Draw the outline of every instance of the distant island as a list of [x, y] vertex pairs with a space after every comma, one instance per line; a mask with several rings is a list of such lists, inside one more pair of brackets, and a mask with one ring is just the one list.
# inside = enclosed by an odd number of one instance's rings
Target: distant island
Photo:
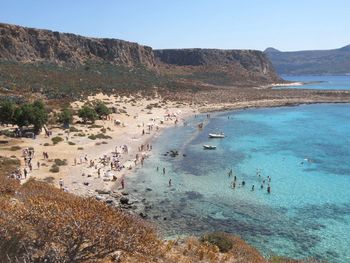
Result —
[[350, 45], [348, 45], [338, 49], [326, 50], [316, 50], [298, 51], [286, 52], [280, 51], [274, 48], [268, 48], [264, 51], [265, 55], [269, 58], [278, 74], [295, 75], [346, 75], [350, 74]]

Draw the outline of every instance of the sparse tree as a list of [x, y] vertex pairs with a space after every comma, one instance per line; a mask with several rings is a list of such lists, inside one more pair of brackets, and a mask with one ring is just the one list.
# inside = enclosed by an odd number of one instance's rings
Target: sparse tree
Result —
[[79, 110], [78, 115], [83, 121], [85, 123], [89, 121], [93, 124], [98, 117], [98, 116], [96, 112], [93, 108], [90, 107], [85, 105]]
[[34, 125], [34, 132], [37, 134], [41, 131], [42, 127], [47, 123], [48, 119], [48, 115], [43, 102], [41, 101], [36, 101], [32, 104], [33, 110], [33, 115], [30, 123]]
[[9, 100], [4, 100], [0, 105], [0, 123], [5, 124], [13, 124], [14, 120], [14, 113], [16, 108], [16, 104]]
[[32, 105], [27, 103], [20, 106], [15, 109], [14, 114], [14, 123], [18, 125], [20, 127], [32, 125], [34, 126], [34, 131], [37, 135], [46, 123], [48, 119], [48, 115], [44, 105], [42, 101], [35, 101]]
[[66, 108], [64, 108], [60, 113], [58, 116], [58, 122], [63, 124], [65, 126], [69, 126], [69, 124], [71, 124], [73, 120], [73, 113], [70, 109]]
[[109, 115], [111, 113], [109, 108], [106, 105], [106, 104], [101, 101], [97, 101], [97, 103], [96, 103], [94, 108], [99, 118], [102, 119]]

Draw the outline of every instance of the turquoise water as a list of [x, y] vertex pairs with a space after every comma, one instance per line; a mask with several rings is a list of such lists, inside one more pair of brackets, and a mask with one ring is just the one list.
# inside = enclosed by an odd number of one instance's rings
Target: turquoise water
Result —
[[[297, 258], [313, 257], [339, 263], [350, 262], [350, 104], [320, 104], [277, 108], [253, 109], [222, 113], [214, 115], [208, 120], [203, 116], [188, 120], [188, 125], [169, 129], [156, 140], [152, 157], [137, 172], [136, 176], [128, 179], [129, 190], [145, 202], [148, 206], [147, 212], [148, 218], [155, 222], [164, 235], [172, 237], [183, 234], [199, 235], [204, 232], [216, 230], [235, 233], [257, 248], [265, 255], [275, 254]], [[231, 168], [237, 179], [237, 185], [244, 180], [247, 185], [233, 189], [229, 188], [233, 178], [227, 175]], [[214, 131], [223, 131], [227, 136], [223, 139], [209, 139], [207, 134]], [[164, 156], [170, 149], [178, 149], [179, 157]], [[217, 146], [216, 150], [203, 150], [202, 144], [212, 144]], [[207, 123], [201, 132], [195, 127], [202, 119]], [[268, 175], [271, 177], [271, 195], [266, 192]], [[267, 180], [263, 188], [259, 189], [263, 179]], [[173, 186], [168, 187], [168, 181], [171, 177]], [[257, 168], [262, 172], [260, 178], [256, 173]], [[162, 167], [166, 167], [166, 175], [162, 174]], [[254, 183], [255, 191], [250, 191]]]
[[298, 82], [308, 82], [311, 84], [308, 84], [300, 86], [290, 86], [286, 88], [308, 89], [321, 89], [342, 90], [350, 90], [350, 76], [293, 76], [283, 75], [282, 78], [286, 80]]

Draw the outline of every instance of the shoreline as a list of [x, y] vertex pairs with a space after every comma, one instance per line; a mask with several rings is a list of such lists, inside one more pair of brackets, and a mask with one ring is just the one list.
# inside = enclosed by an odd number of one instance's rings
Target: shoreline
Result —
[[[173, 105], [164, 108], [160, 108], [151, 114], [148, 112], [141, 116], [142, 111], [139, 106], [135, 111], [137, 118], [133, 117], [129, 114], [124, 120], [137, 122], [137, 126], [128, 123], [117, 132], [106, 133], [112, 137], [110, 140], [96, 141], [87, 141], [87, 138], [74, 138], [77, 145], [88, 146], [82, 152], [68, 153], [70, 146], [62, 142], [55, 146], [46, 147], [42, 145], [51, 138], [43, 138], [35, 140], [27, 139], [23, 138], [19, 139], [10, 139], [14, 142], [12, 145], [20, 145], [21, 148], [30, 147], [39, 148], [39, 159], [40, 157], [40, 151], [45, 150], [59, 150], [50, 158], [67, 159], [68, 165], [64, 166], [60, 166], [62, 170], [57, 174], [52, 174], [46, 169], [40, 171], [34, 168], [32, 174], [29, 176], [44, 181], [49, 177], [53, 178], [57, 187], [58, 185], [58, 179], [63, 178], [65, 185], [71, 193], [82, 196], [100, 196], [99, 192], [116, 194], [121, 197], [123, 190], [119, 187], [122, 179], [132, 176], [141, 166], [140, 160], [135, 160], [136, 155], [143, 155], [146, 160], [152, 153], [152, 151], [138, 151], [139, 145], [152, 145], [152, 142], [163, 132], [170, 127], [174, 126], [174, 118], [161, 124], [159, 116], [163, 112], [176, 111], [181, 112], [181, 122], [185, 119], [197, 114], [201, 114], [213, 112], [222, 112], [253, 108], [286, 107], [296, 106], [304, 104], [343, 103], [350, 103], [349, 101], [335, 100], [325, 100], [309, 99], [279, 99], [248, 101], [244, 101], [232, 103], [224, 103], [210, 104], [206, 106], [197, 105], [193, 106], [173, 107], [177, 102], [173, 102]], [[114, 152], [113, 149], [127, 144], [128, 149], [128, 153], [122, 153], [120, 157], [120, 162], [126, 167], [120, 171], [110, 171], [116, 174], [117, 180], [113, 181], [109, 179], [101, 180], [101, 176], [96, 177], [97, 169], [103, 169], [99, 164], [92, 167], [86, 167], [87, 162], [79, 162], [86, 156], [90, 160], [98, 161], [101, 156], [109, 155]], [[159, 123], [157, 130], [150, 130], [143, 135], [140, 133], [145, 126], [141, 127], [140, 124], [151, 118], [157, 119]], [[7, 157], [15, 156], [20, 159], [19, 152], [8, 151], [3, 151], [3, 155]], [[102, 126], [111, 129], [111, 124], [106, 121], [99, 121], [97, 126]], [[54, 136], [64, 135], [63, 129], [54, 129]], [[52, 159], [51, 159], [46, 164], [41, 164], [47, 168], [52, 164]], [[82, 125], [80, 128], [92, 130], [88, 125]], [[122, 117], [118, 115], [114, 115], [111, 120]], [[81, 102], [74, 102], [75, 106], [82, 104]], [[73, 164], [73, 159], [77, 159], [77, 164]], [[21, 170], [25, 167], [21, 160]], [[107, 167], [103, 172], [109, 172]], [[105, 198], [98, 197], [99, 199], [104, 200]], [[39, 136], [43, 137], [43, 133]]]
[[[196, 108], [188, 105], [181, 105], [176, 102], [172, 102], [150, 109], [149, 105], [161, 104], [161, 99], [145, 100], [135, 102], [133, 98], [117, 98], [100, 94], [87, 99], [91, 101], [97, 99], [104, 101], [108, 100], [108, 104], [118, 105], [123, 113], [111, 114], [109, 120], [100, 120], [93, 124], [76, 124], [72, 127], [77, 128], [78, 132], [68, 132], [61, 128], [53, 127], [52, 131], [53, 135], [49, 138], [42, 132], [35, 140], [26, 138], [14, 139], [0, 136], [1, 139], [11, 141], [10, 144], [1, 145], [3, 156], [8, 157], [14, 156], [21, 161], [21, 171], [30, 169], [24, 165], [22, 150], [30, 147], [34, 147], [33, 169], [29, 173], [28, 177], [21, 180], [22, 184], [31, 178], [48, 182], [59, 188], [59, 183], [61, 179], [65, 190], [76, 195], [94, 198], [107, 201], [104, 194], [109, 193], [117, 197], [122, 195], [123, 189], [120, 189], [121, 181], [128, 177], [133, 175], [135, 170], [139, 168], [141, 164], [153, 152], [149, 148], [156, 137], [169, 127], [176, 126], [175, 122], [180, 123], [194, 112], [198, 112]], [[87, 136], [100, 133], [101, 128], [107, 130], [106, 135], [111, 138], [100, 140], [90, 140]], [[57, 159], [65, 161], [66, 165], [59, 166], [59, 173], [53, 173], [49, 171], [50, 167]], [[110, 161], [106, 164], [102, 164], [101, 158], [106, 157], [113, 161], [116, 151], [120, 154], [116, 157], [119, 168], [110, 166]], [[56, 145], [52, 145], [51, 138], [58, 136], [64, 140]], [[83, 105], [83, 102], [72, 102], [72, 108], [76, 109]], [[41, 152], [48, 152], [49, 158], [42, 158]], [[17, 145], [19, 149], [12, 151], [9, 146]], [[114, 120], [120, 120], [121, 124], [116, 126]], [[35, 165], [40, 161], [40, 168]], [[145, 148], [140, 151], [142, 144]], [[122, 150], [126, 145], [127, 151]], [[164, 116], [168, 113], [168, 117]]]
[[[108, 205], [145, 219], [153, 224], [159, 235], [162, 239], [167, 240], [178, 239], [179, 236], [173, 237], [165, 236], [156, 224], [156, 220], [152, 219], [147, 213], [147, 206], [152, 205], [152, 199], [142, 200], [134, 192], [128, 192], [128, 186], [125, 191], [119, 187], [121, 178], [126, 178], [126, 186], [128, 183], [127, 178], [136, 175], [137, 170], [143, 166], [139, 163], [130, 170], [124, 169], [118, 175], [118, 180], [114, 182], [102, 182], [102, 184], [92, 184], [87, 187], [83, 186], [84, 181], [88, 181], [92, 182], [98, 179], [93, 175], [90, 177], [85, 176], [81, 176], [81, 171], [97, 171], [93, 167], [87, 168], [86, 164], [78, 165], [73, 165], [70, 159], [68, 167], [63, 166], [62, 173], [68, 173], [64, 180], [69, 186], [69, 192], [75, 195], [94, 198]], [[85, 148], [89, 157], [94, 156], [96, 160], [100, 154], [111, 153], [115, 144], [122, 145], [122, 141], [133, 142], [128, 144], [129, 148], [129, 153], [122, 156], [123, 163], [129, 161], [137, 153], [139, 153], [137, 146], [141, 144], [152, 144], [159, 136], [170, 128], [174, 127], [174, 123], [170, 121], [162, 126], [158, 130], [151, 132], [142, 136], [140, 132], [143, 127], [137, 127], [141, 122], [154, 116], [167, 109], [161, 108], [152, 114], [145, 112], [143, 117], [139, 116], [137, 121], [131, 128], [127, 122], [125, 127], [121, 127], [121, 132], [116, 132], [112, 139], [105, 145], [95, 145], [96, 141], [88, 142], [89, 148]], [[196, 106], [172, 107], [166, 107], [175, 110], [179, 110], [183, 111], [180, 117], [181, 120], [189, 118], [195, 114], [204, 114], [207, 112], [221, 112], [255, 108], [292, 107], [298, 106], [304, 104], [335, 104], [342, 103], [346, 104], [350, 102], [337, 100], [333, 101], [325, 100], [324, 101], [308, 99], [289, 99], [277, 100], [246, 101], [226, 104], [211, 104], [206, 107]], [[53, 151], [58, 147], [62, 147], [66, 150], [73, 146], [67, 145], [65, 141], [55, 146], [51, 146]], [[34, 140], [28, 139], [23, 139], [26, 146], [33, 145]], [[50, 176], [54, 174], [44, 173], [36, 179], [44, 180], [46, 176]], [[131, 114], [126, 120], [135, 120]], [[57, 129], [54, 134], [59, 134], [63, 130]], [[10, 156], [15, 153], [10, 151], [5, 155]], [[41, 143], [50, 140], [50, 138], [44, 138]], [[181, 235], [181, 240], [189, 236]], [[151, 156], [153, 152], [149, 151], [147, 156]], [[81, 189], [74, 189], [79, 184]], [[58, 187], [57, 176], [55, 186]], [[77, 138], [78, 141], [86, 139]], [[100, 189], [100, 193], [95, 191]], [[173, 102], [172, 106], [177, 104]], [[15, 142], [20, 140], [14, 139]], [[45, 150], [45, 147], [40, 148]]]

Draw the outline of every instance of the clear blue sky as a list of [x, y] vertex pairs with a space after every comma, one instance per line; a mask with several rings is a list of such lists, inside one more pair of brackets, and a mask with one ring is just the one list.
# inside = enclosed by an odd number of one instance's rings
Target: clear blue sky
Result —
[[57, 31], [74, 33], [87, 36], [115, 38], [136, 42], [156, 48], [187, 48], [191, 47], [237, 49], [257, 49], [262, 50], [271, 46], [281, 50], [330, 49], [350, 44], [350, 0], [171, 0], [55, 0], [0, 0], [0, 22], [15, 24], [30, 27], [50, 29]]

